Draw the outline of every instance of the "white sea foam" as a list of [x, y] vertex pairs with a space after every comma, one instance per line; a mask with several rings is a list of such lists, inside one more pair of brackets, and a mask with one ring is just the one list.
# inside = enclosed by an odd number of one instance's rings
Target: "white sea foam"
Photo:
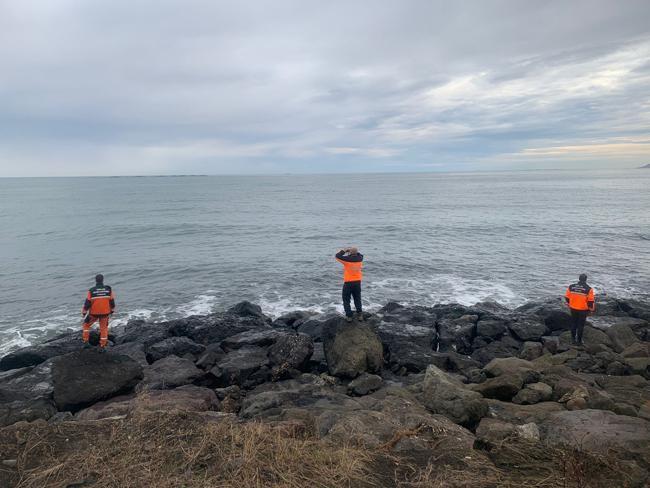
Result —
[[203, 315], [211, 313], [217, 304], [219, 297], [215, 294], [215, 290], [206, 290], [205, 294], [201, 294], [188, 303], [181, 305], [176, 308], [176, 312], [182, 316]]

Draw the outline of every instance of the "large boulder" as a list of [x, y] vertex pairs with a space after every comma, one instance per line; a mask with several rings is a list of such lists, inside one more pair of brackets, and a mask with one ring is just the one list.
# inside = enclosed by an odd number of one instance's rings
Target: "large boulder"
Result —
[[523, 318], [509, 324], [508, 326], [511, 332], [521, 341], [540, 341], [542, 337], [546, 334], [547, 330], [545, 323], [540, 320], [528, 319]]
[[242, 317], [253, 317], [267, 319], [267, 317], [263, 314], [260, 306], [252, 303], [248, 301], [242, 301], [231, 307], [228, 311], [228, 313]]
[[473, 390], [476, 391], [486, 398], [498, 399], [505, 401], [510, 401], [522, 388], [524, 384], [524, 379], [523, 375], [515, 373], [506, 373], [494, 378], [490, 378], [483, 382], [473, 387]]
[[521, 347], [521, 343], [507, 334], [500, 339], [478, 347], [477, 341], [474, 342], [475, 349], [471, 355], [472, 359], [484, 365], [488, 363], [495, 358], [505, 358], [515, 356], [517, 356]]
[[142, 344], [145, 348], [155, 343], [163, 340], [170, 336], [170, 326], [175, 322], [149, 323], [141, 319], [130, 319], [127, 323], [122, 334], [115, 339], [115, 344], [138, 343]]
[[349, 323], [341, 319], [336, 322], [330, 322], [323, 329], [323, 338], [324, 350], [330, 373], [335, 376], [354, 378], [364, 372], [376, 373], [381, 370], [383, 363], [383, 347], [379, 338], [369, 326]]
[[[265, 381], [270, 374], [268, 367], [269, 362], [266, 349], [255, 346], [249, 346], [234, 350], [226, 354], [210, 371], [211, 375], [215, 378], [218, 386], [223, 387], [234, 385], [247, 386]], [[263, 371], [262, 375], [252, 376]]]
[[145, 351], [145, 345], [140, 342], [128, 342], [122, 344], [116, 345], [110, 349], [110, 353], [127, 356], [131, 358], [140, 364], [145, 367], [150, 363], [148, 363]]
[[384, 346], [384, 351], [388, 362], [394, 370], [404, 369], [411, 372], [417, 372], [424, 371], [428, 365], [434, 362], [432, 355], [435, 354], [433, 349], [437, 339], [436, 329], [430, 326], [414, 325], [397, 322], [386, 322], [382, 320], [374, 327]]
[[427, 409], [433, 413], [445, 415], [456, 423], [470, 428], [475, 426], [488, 413], [488, 406], [485, 400], [479, 393], [469, 390], [460, 382], [438, 368], [432, 365], [427, 368], [423, 382], [422, 400]]
[[506, 358], [496, 358], [489, 362], [483, 369], [489, 377], [497, 377], [504, 374], [523, 373], [527, 374], [532, 371], [536, 371], [537, 369], [536, 365], [529, 361], [528, 361], [514, 357], [510, 357]]
[[0, 426], [9, 425], [19, 421], [32, 421], [38, 419], [48, 419], [56, 414], [57, 410], [52, 400], [52, 394], [54, 389], [52, 377], [52, 364], [55, 359], [50, 359], [36, 366], [12, 370], [0, 376]]
[[127, 356], [93, 350], [81, 350], [54, 359], [52, 364], [53, 398], [58, 409], [62, 411], [76, 411], [99, 401], [130, 391], [143, 377], [142, 365]]
[[151, 363], [168, 356], [173, 355], [181, 357], [185, 356], [187, 354], [195, 356], [205, 351], [205, 346], [198, 344], [186, 337], [170, 337], [153, 344], [146, 349], [147, 355], [147, 360]]
[[628, 416], [618, 415], [607, 411], [589, 409], [582, 410], [558, 412], [550, 415], [546, 421], [541, 425], [542, 440], [551, 446], [566, 445], [588, 452], [605, 455], [614, 451], [626, 457], [639, 458], [646, 462], [650, 461], [650, 423], [644, 420]]
[[136, 390], [141, 391], [159, 389], [168, 389], [192, 383], [203, 376], [204, 372], [197, 368], [192, 361], [177, 356], [171, 355], [157, 361], [144, 369], [144, 378], [142, 382], [138, 384]]
[[620, 353], [630, 346], [640, 341], [631, 328], [625, 324], [617, 324], [606, 329], [605, 332], [612, 342], [612, 347], [616, 352]]
[[491, 339], [495, 339], [500, 337], [504, 335], [507, 329], [505, 321], [499, 320], [489, 319], [484, 320], [479, 320], [476, 326], [476, 335], [479, 337], [486, 337]]
[[518, 392], [512, 400], [513, 403], [528, 405], [549, 401], [552, 397], [553, 391], [552, 387], [544, 383], [538, 382], [526, 385], [523, 389]]

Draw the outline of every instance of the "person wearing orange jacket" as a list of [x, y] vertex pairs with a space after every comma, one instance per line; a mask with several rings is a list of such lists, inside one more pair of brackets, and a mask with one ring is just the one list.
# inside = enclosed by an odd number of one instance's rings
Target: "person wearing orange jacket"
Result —
[[82, 310], [82, 314], [84, 317], [82, 338], [84, 343], [89, 344], [90, 330], [95, 322], [99, 321], [100, 331], [100, 338], [99, 345], [102, 350], [106, 347], [108, 340], [108, 336], [109, 316], [114, 313], [115, 305], [115, 298], [111, 287], [104, 284], [104, 276], [98, 273], [95, 278], [96, 282], [95, 286], [89, 289]]
[[565, 299], [570, 309], [572, 320], [571, 334], [573, 344], [582, 345], [583, 332], [587, 316], [591, 312], [595, 311], [595, 301], [593, 289], [587, 283], [587, 274], [580, 274], [578, 283], [571, 284], [567, 289], [565, 295]]
[[357, 248], [351, 247], [352, 248], [341, 249], [335, 256], [336, 260], [342, 264], [344, 268], [343, 278], [344, 278], [342, 293], [343, 304], [347, 321], [352, 322], [353, 315], [350, 304], [350, 299], [353, 298], [358, 320], [363, 321], [364, 319], [362, 311], [361, 290], [363, 255], [359, 253]]

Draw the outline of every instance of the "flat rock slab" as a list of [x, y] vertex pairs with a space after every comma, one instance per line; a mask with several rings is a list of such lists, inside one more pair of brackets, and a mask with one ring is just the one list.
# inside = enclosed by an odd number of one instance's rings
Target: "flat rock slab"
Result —
[[219, 402], [214, 391], [209, 389], [192, 385], [186, 385], [172, 390], [152, 390], [141, 393], [137, 397], [133, 395], [116, 397], [104, 402], [100, 402], [76, 413], [75, 418], [79, 420], [95, 420], [112, 417], [126, 415], [136, 410], [149, 412], [154, 411], [172, 411], [199, 412], [217, 410], [219, 406]]
[[650, 423], [642, 419], [621, 415], [617, 415], [608, 411], [587, 409], [582, 410], [558, 412], [550, 415], [542, 427], [542, 438], [547, 444], [556, 445], [571, 445], [589, 452], [605, 454], [612, 449], [635, 456], [640, 456], [647, 462], [650, 458]]
[[102, 353], [95, 350], [82, 350], [53, 359], [52, 376], [54, 388], [53, 395], [54, 402], [60, 411], [75, 411], [99, 401], [131, 390], [143, 377], [142, 366], [128, 356], [113, 354], [109, 352]]

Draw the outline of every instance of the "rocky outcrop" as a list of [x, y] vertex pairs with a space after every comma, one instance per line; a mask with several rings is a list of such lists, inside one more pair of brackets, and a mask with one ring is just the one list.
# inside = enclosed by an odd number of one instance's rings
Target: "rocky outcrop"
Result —
[[467, 449], [471, 458], [486, 463], [491, 453], [510, 442], [542, 447], [541, 441], [557, 446], [562, 435], [561, 425], [581, 436], [585, 424], [604, 422], [595, 432], [604, 443], [617, 428], [634, 448], [620, 451], [643, 467], [642, 434], [638, 439], [631, 434], [633, 426], [642, 433], [650, 417], [650, 346], [644, 306], [611, 299], [603, 303], [585, 331], [585, 347], [574, 347], [568, 338], [566, 309], [560, 299], [529, 304], [514, 311], [489, 302], [470, 307], [452, 304], [423, 307], [389, 303], [375, 314], [365, 314], [365, 322], [346, 323], [340, 315], [294, 312], [272, 321], [256, 306], [243, 302], [225, 312], [155, 323], [132, 319], [122, 330], [116, 327], [108, 353], [81, 349], [78, 332], [12, 353], [1, 360], [5, 371], [0, 373], [0, 425], [24, 421], [68, 422], [73, 411], [75, 421], [82, 422], [126, 416], [130, 419], [137, 411], [179, 411], [204, 415], [211, 420], [221, 418], [214, 409], [243, 421], [258, 420], [304, 430], [333, 441], [354, 442], [430, 460], [432, 445], [443, 458], [445, 449]]
[[329, 370], [331, 375], [347, 378], [354, 378], [365, 372], [376, 373], [380, 371], [383, 365], [383, 347], [379, 338], [369, 326], [356, 323], [347, 323], [342, 318], [335, 322], [330, 322], [323, 330], [323, 338], [324, 350]]

